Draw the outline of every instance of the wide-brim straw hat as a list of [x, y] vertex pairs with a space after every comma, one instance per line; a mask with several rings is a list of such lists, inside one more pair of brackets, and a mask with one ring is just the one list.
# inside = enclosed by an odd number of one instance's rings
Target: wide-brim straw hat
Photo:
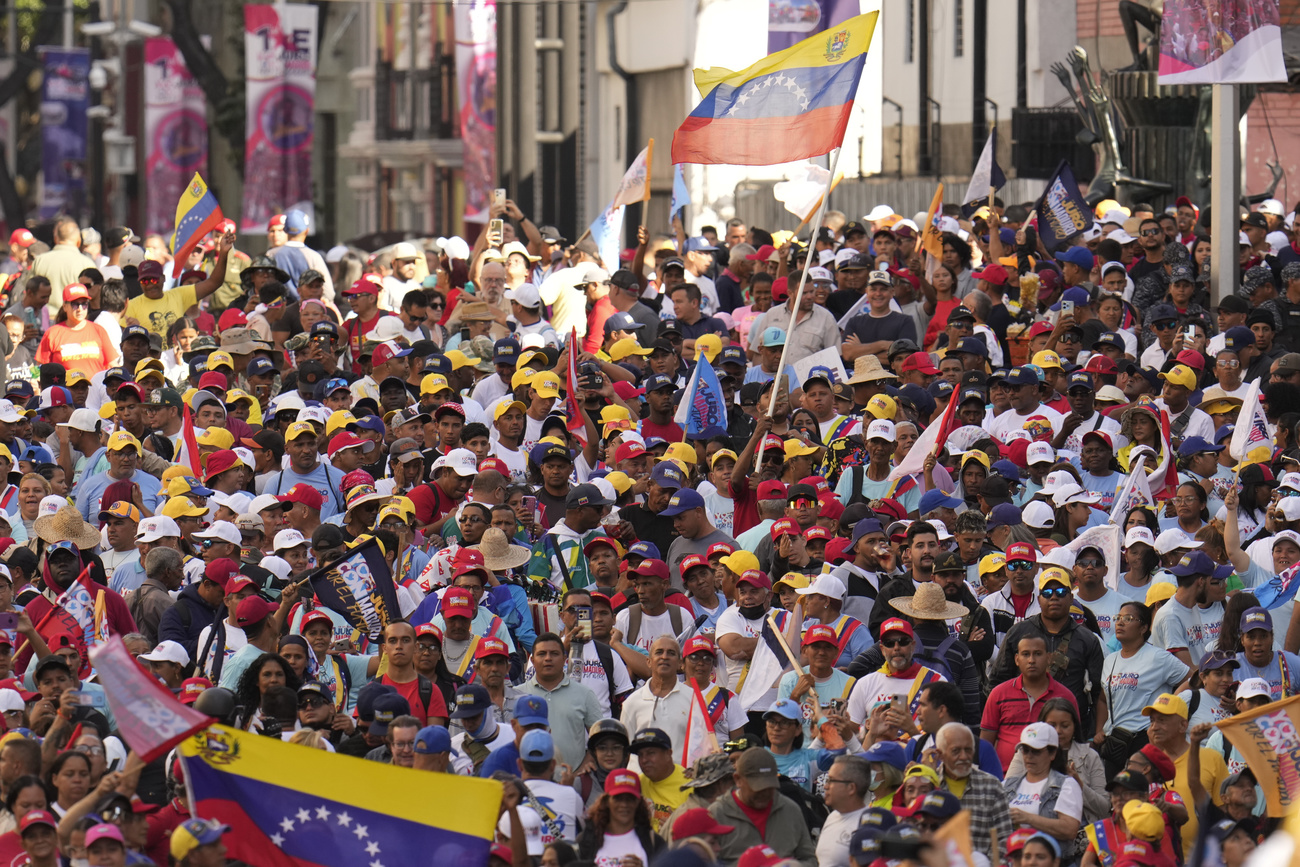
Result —
[[965, 616], [969, 611], [968, 607], [947, 601], [944, 591], [939, 585], [932, 583], [924, 583], [918, 590], [914, 596], [889, 599], [890, 604], [903, 614], [917, 620], [948, 620]]
[[485, 567], [494, 572], [508, 571], [522, 566], [530, 561], [532, 554], [531, 549], [518, 545], [512, 544], [504, 532], [498, 528], [490, 528], [485, 531], [479, 544], [471, 547], [482, 554]]
[[99, 531], [92, 525], [85, 521], [76, 506], [67, 505], [60, 508], [55, 514], [37, 518], [33, 527], [38, 537], [48, 544], [66, 540], [72, 542], [82, 549], [91, 549], [101, 544], [102, 539]]
[[853, 374], [847, 384], [852, 385], [867, 384], [877, 382], [896, 380], [895, 374], [883, 368], [877, 356], [868, 354], [856, 358]]

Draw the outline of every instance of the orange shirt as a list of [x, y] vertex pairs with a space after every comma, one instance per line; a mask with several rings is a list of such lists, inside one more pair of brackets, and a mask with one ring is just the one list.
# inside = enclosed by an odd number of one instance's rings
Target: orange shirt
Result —
[[36, 352], [36, 361], [41, 364], [48, 363], [57, 363], [69, 370], [79, 370], [89, 378], [109, 367], [111, 362], [119, 356], [119, 350], [113, 346], [106, 331], [96, 323], [87, 321], [79, 328], [75, 329], [63, 324], [53, 325], [43, 337]]

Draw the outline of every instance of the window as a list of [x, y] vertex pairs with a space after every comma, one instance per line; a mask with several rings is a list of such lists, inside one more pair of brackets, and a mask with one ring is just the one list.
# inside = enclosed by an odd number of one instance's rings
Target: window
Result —
[[964, 0], [954, 0], [953, 21], [954, 57], [963, 57], [964, 53]]
[[906, 33], [905, 52], [904, 63], [912, 63], [914, 59], [915, 0], [906, 0], [905, 23]]

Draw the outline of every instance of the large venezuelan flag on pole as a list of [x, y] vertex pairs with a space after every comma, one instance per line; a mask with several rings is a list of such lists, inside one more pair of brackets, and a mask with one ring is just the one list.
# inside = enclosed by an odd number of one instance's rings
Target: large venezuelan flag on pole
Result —
[[387, 867], [425, 867], [429, 865], [486, 864], [503, 788], [497, 781], [412, 770], [322, 751], [221, 726], [213, 726], [180, 743], [186, 781], [197, 815], [230, 825], [233, 832], [224, 838], [233, 859], [262, 867], [360, 867], [377, 864]]
[[739, 72], [718, 68], [695, 70], [695, 84], [704, 98], [675, 133], [672, 149], [672, 163], [755, 165], [769, 165], [825, 155], [842, 144], [878, 15], [874, 12], [856, 17], [782, 51], [773, 54]]

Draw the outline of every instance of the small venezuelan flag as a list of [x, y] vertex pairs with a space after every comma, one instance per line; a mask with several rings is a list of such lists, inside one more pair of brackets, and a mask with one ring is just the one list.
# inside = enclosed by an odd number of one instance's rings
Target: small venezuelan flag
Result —
[[878, 15], [874, 12], [855, 17], [782, 51], [772, 54], [739, 73], [724, 69], [695, 70], [695, 82], [704, 98], [675, 133], [672, 149], [672, 163], [770, 165], [824, 155], [842, 144]]
[[192, 250], [204, 237], [217, 228], [224, 219], [219, 203], [199, 174], [196, 173], [178, 202], [175, 219], [176, 223], [171, 245], [174, 257], [184, 267]]
[[221, 726], [213, 726], [180, 743], [187, 784], [198, 815], [230, 825], [233, 832], [224, 838], [232, 859], [265, 867], [427, 867], [431, 865], [486, 864], [502, 793], [500, 782], [402, 768], [322, 751]]

